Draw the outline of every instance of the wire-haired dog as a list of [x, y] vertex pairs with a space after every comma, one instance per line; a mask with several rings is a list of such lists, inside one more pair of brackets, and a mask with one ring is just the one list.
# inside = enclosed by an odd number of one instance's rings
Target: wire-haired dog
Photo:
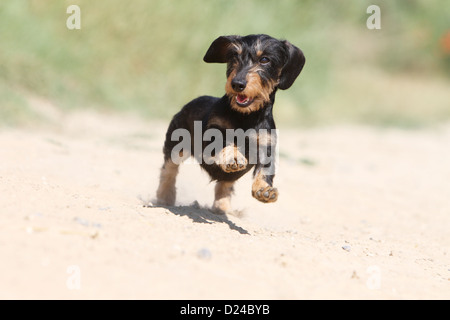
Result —
[[[274, 170], [274, 149], [276, 141], [275, 126], [272, 111], [277, 89], [288, 90], [300, 73], [305, 63], [305, 58], [301, 50], [287, 41], [278, 40], [266, 35], [249, 35], [244, 37], [238, 36], [221, 36], [212, 43], [204, 57], [204, 61], [210, 63], [227, 63], [227, 80], [225, 88], [226, 94], [221, 98], [202, 96], [188, 103], [173, 118], [168, 129], [163, 149], [164, 161], [160, 176], [160, 183], [157, 192], [157, 202], [161, 205], [174, 205], [176, 197], [175, 183], [180, 162], [190, 156], [194, 156], [203, 168], [216, 183], [213, 211], [221, 213], [231, 212], [230, 200], [234, 182], [254, 167], [252, 190], [253, 197], [262, 202], [275, 202], [278, 197], [278, 190], [273, 187]], [[188, 138], [188, 147], [180, 148], [177, 144], [184, 131], [191, 137], [199, 135], [201, 140]], [[204, 140], [213, 141], [214, 135], [214, 145], [222, 147], [211, 148]], [[235, 133], [229, 140], [229, 132]], [[240, 140], [241, 144], [235, 141]]]

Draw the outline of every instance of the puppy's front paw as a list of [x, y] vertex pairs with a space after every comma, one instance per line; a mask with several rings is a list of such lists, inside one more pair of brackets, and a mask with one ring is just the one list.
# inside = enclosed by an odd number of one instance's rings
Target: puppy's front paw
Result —
[[234, 162], [230, 164], [220, 164], [220, 166], [222, 169], [224, 171], [228, 173], [231, 172], [235, 172], [243, 170], [246, 168], [247, 164], [246, 161], [244, 164], [240, 163], [237, 161]]
[[262, 202], [267, 203], [273, 202], [277, 201], [278, 196], [278, 192], [277, 188], [272, 188], [274, 187], [266, 186], [268, 187], [263, 187], [257, 190], [253, 190], [252, 193], [253, 197]]
[[223, 149], [219, 157], [218, 165], [220, 166], [222, 170], [228, 173], [233, 172], [244, 170], [247, 166], [248, 162], [244, 155], [242, 155], [236, 147], [229, 146]]

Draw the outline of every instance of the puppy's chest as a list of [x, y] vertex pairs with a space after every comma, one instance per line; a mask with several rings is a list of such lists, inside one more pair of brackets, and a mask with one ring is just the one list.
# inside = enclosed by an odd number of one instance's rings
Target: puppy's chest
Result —
[[258, 132], [261, 131], [275, 129], [270, 126], [269, 121], [262, 119], [235, 119], [227, 115], [217, 114], [211, 114], [205, 122], [205, 130], [215, 128], [221, 130], [233, 130], [237, 131], [239, 130], [250, 131], [254, 131]]
[[224, 146], [230, 145], [234, 145], [240, 148], [244, 147], [246, 151], [244, 152], [247, 157], [248, 151], [252, 152], [252, 148], [256, 150], [261, 146], [268, 147], [274, 147], [276, 142], [276, 130], [269, 125], [270, 124], [265, 122], [253, 123], [248, 123], [240, 121], [227, 117], [214, 115], [210, 117], [206, 123], [205, 130], [205, 136], [211, 137], [215, 140], [221, 140]]

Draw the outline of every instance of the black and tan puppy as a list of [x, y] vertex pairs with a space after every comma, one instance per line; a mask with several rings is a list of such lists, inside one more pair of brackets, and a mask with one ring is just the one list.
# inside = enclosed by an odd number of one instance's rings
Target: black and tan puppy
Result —
[[[305, 63], [305, 58], [301, 50], [287, 41], [278, 40], [266, 35], [249, 35], [244, 37], [238, 36], [221, 36], [213, 42], [204, 57], [204, 61], [210, 63], [227, 63], [227, 80], [225, 88], [226, 94], [221, 98], [202, 96], [188, 103], [173, 117], [167, 132], [163, 150], [164, 156], [164, 163], [161, 170], [159, 187], [157, 191], [157, 202], [161, 205], [174, 205], [176, 197], [175, 185], [179, 164], [189, 156], [195, 157], [202, 167], [216, 183], [213, 210], [218, 213], [231, 212], [230, 200], [234, 182], [253, 168], [252, 196], [263, 202], [275, 202], [278, 197], [278, 190], [273, 187], [274, 169], [274, 149], [276, 141], [275, 126], [272, 111], [277, 89], [288, 90], [300, 73]], [[187, 133], [192, 137], [200, 135], [201, 139], [190, 138], [188, 148], [179, 148], [180, 133]], [[207, 141], [212, 141], [221, 147], [211, 148]], [[230, 132], [235, 134], [230, 140]]]

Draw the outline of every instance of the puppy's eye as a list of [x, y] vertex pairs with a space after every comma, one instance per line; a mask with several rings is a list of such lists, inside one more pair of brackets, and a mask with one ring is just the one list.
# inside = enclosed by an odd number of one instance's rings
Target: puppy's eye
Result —
[[261, 57], [259, 61], [261, 64], [268, 64], [270, 62], [269, 58], [265, 57]]

